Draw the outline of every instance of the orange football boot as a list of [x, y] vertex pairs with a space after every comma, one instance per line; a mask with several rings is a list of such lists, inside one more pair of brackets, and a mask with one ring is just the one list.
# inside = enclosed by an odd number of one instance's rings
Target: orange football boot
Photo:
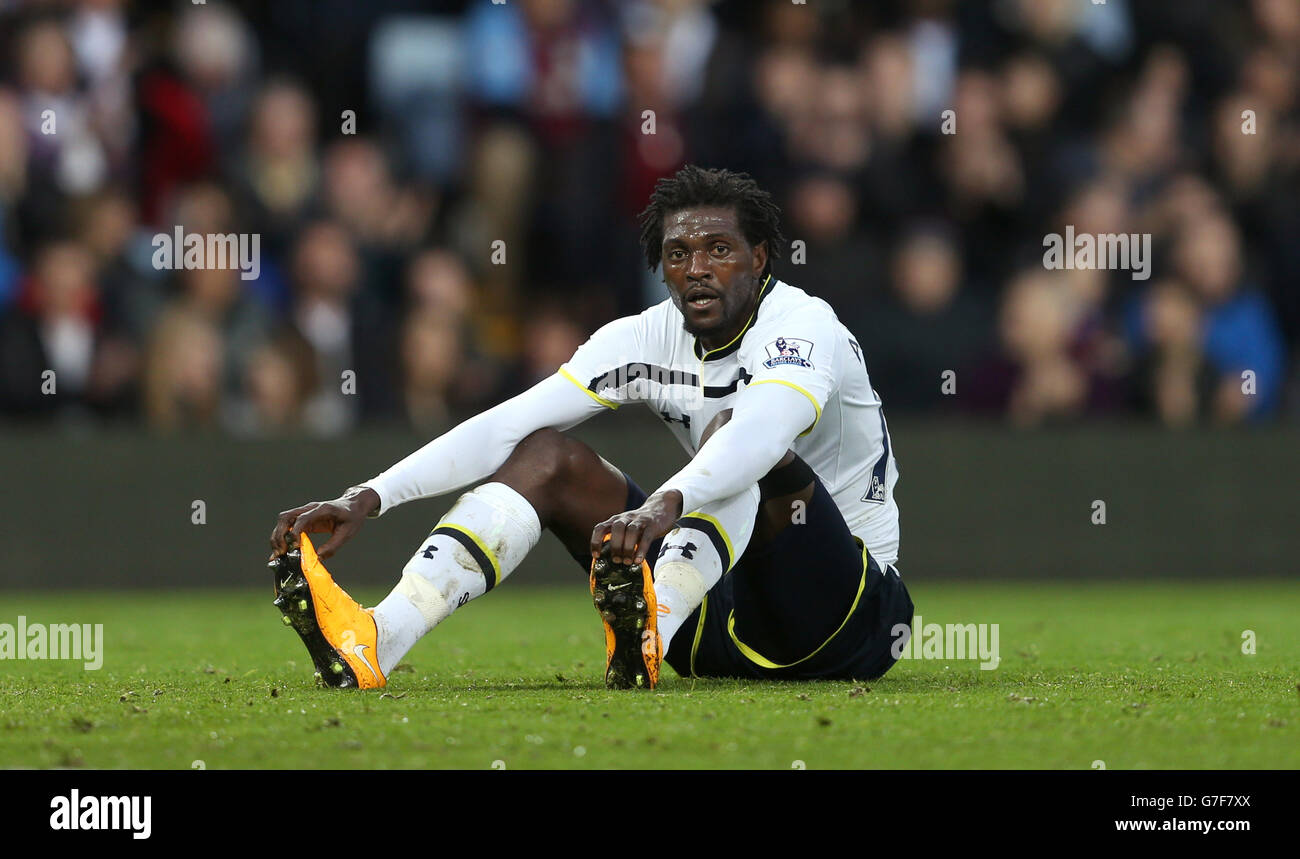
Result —
[[613, 563], [609, 558], [609, 550], [607, 545], [591, 565], [590, 586], [595, 606], [600, 612], [605, 632], [607, 658], [605, 677], [607, 688], [619, 689], [643, 687], [653, 689], [657, 685], [662, 659], [662, 640], [657, 629], [657, 609], [651, 569], [646, 561], [638, 565]]
[[387, 681], [378, 667], [377, 646], [377, 627], [371, 610], [364, 608], [354, 600], [335, 582], [318, 557], [308, 535], [302, 534], [297, 548], [272, 560], [268, 565], [273, 571], [276, 597], [273, 603], [282, 611], [284, 625], [293, 627], [305, 644], [315, 666], [317, 679], [325, 685], [340, 688], [383, 688]]

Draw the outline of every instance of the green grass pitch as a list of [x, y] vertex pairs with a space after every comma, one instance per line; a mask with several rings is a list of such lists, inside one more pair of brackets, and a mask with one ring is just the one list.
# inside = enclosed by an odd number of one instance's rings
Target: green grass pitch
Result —
[[[97, 672], [72, 662], [0, 660], [0, 767], [187, 768], [321, 768], [996, 768], [1174, 768], [1300, 768], [1300, 587], [1277, 580], [1222, 584], [993, 584], [909, 583], [924, 621], [999, 623], [1001, 665], [985, 672], [975, 662], [904, 660], [880, 681], [789, 683], [682, 679], [667, 669], [658, 691], [611, 692], [604, 689], [601, 627], [581, 583], [562, 590], [507, 586], [464, 609], [416, 646], [382, 694], [315, 689], [304, 649], [270, 604], [270, 590], [198, 593], [0, 594], [0, 622], [104, 623], [105, 661]], [[1242, 653], [1244, 631], [1254, 632], [1258, 652]]]

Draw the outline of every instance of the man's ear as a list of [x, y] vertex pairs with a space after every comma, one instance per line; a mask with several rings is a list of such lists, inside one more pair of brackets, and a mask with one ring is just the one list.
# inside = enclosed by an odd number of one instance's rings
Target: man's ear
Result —
[[765, 239], [759, 243], [754, 247], [753, 256], [754, 264], [753, 273], [755, 277], [761, 276], [763, 271], [766, 267], [768, 260], [768, 241]]

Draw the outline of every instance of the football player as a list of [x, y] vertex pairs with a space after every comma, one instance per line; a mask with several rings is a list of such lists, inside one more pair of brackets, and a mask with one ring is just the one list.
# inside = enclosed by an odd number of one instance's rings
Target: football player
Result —
[[[337, 499], [306, 504], [280, 513], [271, 537], [278, 606], [302, 637], [324, 682], [336, 686], [383, 687], [391, 670], [416, 642], [456, 610], [502, 584], [549, 529], [588, 574], [590, 590], [605, 627], [607, 686], [654, 688], [664, 661], [682, 676], [871, 679], [891, 668], [894, 624], [910, 625], [914, 606], [898, 572], [899, 526], [894, 490], [898, 472], [880, 398], [872, 388], [860, 345], [825, 302], [776, 277], [772, 265], [784, 242], [772, 197], [745, 174], [688, 166], [658, 183], [640, 220], [646, 263], [661, 270], [671, 298], [634, 316], [617, 319], [597, 330], [557, 372], [531, 389], [464, 422]], [[369, 519], [411, 501], [469, 488], [416, 549], [395, 589], [373, 609], [362, 608], [336, 584], [322, 564]], [[566, 431], [594, 415], [636, 403], [648, 405], [690, 455], [690, 462], [650, 493]], [[308, 533], [332, 534], [316, 552]]]

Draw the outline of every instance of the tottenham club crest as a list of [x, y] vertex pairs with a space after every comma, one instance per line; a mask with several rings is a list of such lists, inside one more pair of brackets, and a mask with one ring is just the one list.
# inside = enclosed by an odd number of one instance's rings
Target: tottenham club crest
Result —
[[768, 358], [764, 363], [765, 367], [772, 368], [782, 365], [793, 365], [811, 369], [813, 366], [809, 360], [814, 343], [801, 339], [779, 337], [774, 341], [765, 346]]

